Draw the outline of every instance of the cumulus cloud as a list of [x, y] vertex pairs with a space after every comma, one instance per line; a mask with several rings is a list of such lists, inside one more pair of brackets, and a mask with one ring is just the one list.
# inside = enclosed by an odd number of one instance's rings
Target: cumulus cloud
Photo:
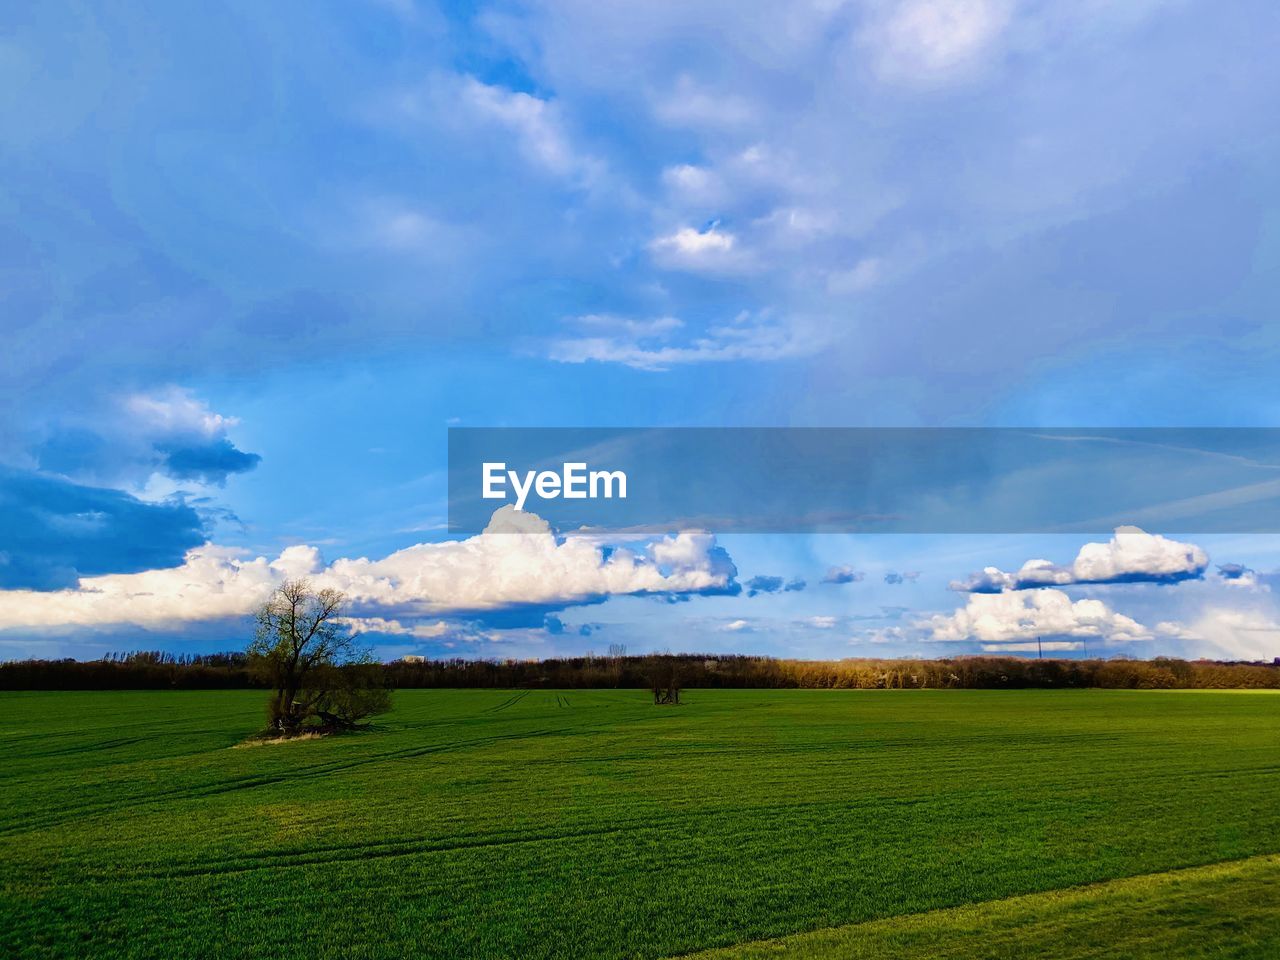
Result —
[[645, 546], [605, 548], [587, 538], [557, 537], [540, 517], [501, 507], [484, 533], [466, 540], [419, 544], [379, 559], [340, 559], [326, 567], [314, 546], [287, 547], [276, 560], [242, 558], [234, 551], [210, 545], [191, 550], [180, 566], [170, 569], [82, 578], [78, 589], [42, 593], [26, 590], [0, 591], [0, 629], [128, 624], [145, 627], [242, 616], [251, 612], [283, 578], [307, 577], [318, 587], [338, 588], [349, 596], [353, 618], [387, 625], [404, 620], [450, 616], [477, 616], [527, 608], [538, 612], [539, 626], [546, 609], [598, 602], [615, 595], [687, 595], [735, 591], [736, 567], [712, 534], [689, 532], [668, 536]]
[[697, 273], [719, 274], [740, 272], [751, 267], [754, 261], [750, 253], [744, 250], [735, 234], [722, 229], [718, 221], [713, 221], [698, 230], [687, 225], [654, 239], [648, 246], [655, 263], [662, 268]]
[[834, 584], [839, 585], [862, 581], [866, 574], [847, 565], [834, 565], [829, 567], [821, 582], [825, 584]]
[[238, 449], [227, 435], [239, 420], [216, 413], [187, 390], [172, 386], [154, 392], [127, 395], [103, 410], [70, 422], [43, 440], [33, 453], [41, 470], [91, 482], [114, 484], [134, 482], [156, 472], [174, 479], [221, 486], [231, 475], [254, 469], [262, 458]]
[[1005, 591], [1077, 584], [1152, 583], [1168, 584], [1203, 577], [1209, 561], [1205, 552], [1198, 546], [1147, 533], [1135, 527], [1119, 527], [1108, 543], [1086, 543], [1069, 566], [1060, 566], [1043, 559], [1030, 560], [1016, 572], [1006, 572], [994, 567], [988, 567], [962, 581], [953, 581], [950, 589], [972, 593], [997, 593]]
[[681, 256], [696, 257], [734, 250], [737, 241], [733, 234], [720, 231], [717, 225], [713, 224], [701, 230], [685, 227], [667, 236], [661, 237], [654, 241], [653, 246], [658, 251], [667, 250]]
[[213, 438], [222, 436], [226, 429], [239, 423], [236, 418], [223, 416], [209, 409], [207, 404], [193, 396], [190, 391], [174, 386], [161, 391], [148, 394], [136, 394], [128, 396], [123, 403], [124, 408], [136, 424], [142, 425], [150, 434], [162, 436], [194, 436]]
[[340, 621], [354, 635], [369, 633], [392, 636], [406, 636], [418, 639], [435, 639], [448, 634], [453, 626], [443, 619], [428, 623], [416, 623], [404, 624], [398, 620], [379, 617], [369, 617], [357, 618], [347, 617]]
[[1098, 599], [1073, 600], [1061, 590], [1045, 590], [992, 594], [975, 594], [969, 597], [965, 606], [948, 615], [936, 615], [919, 623], [929, 639], [943, 642], [970, 640], [986, 643], [1006, 644], [1045, 638], [1096, 638], [1113, 644], [1152, 639], [1153, 633], [1131, 618], [1112, 610]]

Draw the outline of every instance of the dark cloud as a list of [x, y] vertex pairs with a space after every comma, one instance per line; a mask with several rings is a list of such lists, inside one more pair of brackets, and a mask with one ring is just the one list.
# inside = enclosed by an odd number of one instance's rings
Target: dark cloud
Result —
[[805, 590], [808, 583], [802, 578], [797, 577], [787, 580], [780, 576], [757, 575], [744, 583], [748, 597], [754, 597], [761, 594], [772, 594], [780, 592], [797, 592]]
[[205, 542], [204, 526], [196, 509], [178, 502], [154, 503], [142, 501], [124, 492], [81, 485], [58, 477], [0, 467], [0, 587], [51, 590], [75, 586], [79, 577], [115, 573], [132, 573], [180, 565], [186, 551]]
[[865, 575], [862, 571], [858, 571], [847, 565], [838, 565], [830, 567], [822, 579], [821, 583], [840, 585], [862, 581]]
[[157, 448], [162, 457], [163, 467], [168, 476], [181, 480], [192, 480], [207, 484], [222, 485], [231, 474], [246, 472], [256, 467], [261, 460], [260, 455], [241, 451], [225, 437], [202, 445], [163, 445]]
[[33, 452], [41, 470], [68, 476], [82, 475], [94, 471], [102, 464], [119, 458], [118, 447], [99, 434], [87, 429], [70, 428], [56, 432], [43, 441]]
[[754, 597], [761, 594], [771, 594], [781, 592], [796, 592], [803, 591], [808, 584], [804, 579], [797, 577], [787, 580], [780, 576], [758, 575], [745, 582], [748, 597]]
[[765, 593], [775, 593], [783, 589], [784, 579], [779, 576], [756, 575], [745, 582], [748, 597], [753, 597]]
[[891, 571], [885, 574], [884, 580], [885, 584], [896, 585], [910, 582], [914, 582], [920, 577], [921, 571], [907, 571], [901, 572]]
[[158, 471], [178, 480], [221, 486], [231, 475], [251, 471], [261, 462], [260, 455], [239, 450], [226, 436], [202, 436], [194, 432], [190, 435], [160, 440], [124, 435], [118, 430], [111, 437], [90, 429], [75, 427], [54, 432], [32, 451], [41, 470], [91, 482], [96, 481], [118, 482], [130, 478], [136, 479]]
[[[977, 594], [995, 594], [1010, 591], [1078, 585], [1100, 586], [1107, 585], [1143, 584], [1170, 585], [1203, 578], [1203, 568], [1164, 572], [1156, 571], [1129, 571], [1103, 577], [1075, 578], [1068, 568], [1056, 567], [1041, 567], [1026, 575], [1005, 573], [994, 569], [972, 574], [967, 579], [950, 582], [949, 587], [953, 591]], [[1224, 574], [1225, 580], [1235, 578]]]
[[1249, 575], [1255, 573], [1252, 569], [1242, 564], [1236, 563], [1227, 563], [1217, 565], [1218, 572], [1222, 579], [1229, 580], [1238, 580]]

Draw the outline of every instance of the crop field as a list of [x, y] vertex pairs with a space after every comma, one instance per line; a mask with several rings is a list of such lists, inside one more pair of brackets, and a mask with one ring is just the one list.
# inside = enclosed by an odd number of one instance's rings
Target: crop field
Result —
[[396, 693], [395, 709], [370, 730], [351, 735], [260, 746], [241, 745], [262, 724], [263, 692], [0, 693], [0, 955], [19, 957], [661, 957], [708, 951], [710, 957], [1280, 957], [1280, 776], [1280, 695], [1236, 692], [1015, 691], [686, 691], [680, 707], [654, 707], [644, 691], [413, 691]]

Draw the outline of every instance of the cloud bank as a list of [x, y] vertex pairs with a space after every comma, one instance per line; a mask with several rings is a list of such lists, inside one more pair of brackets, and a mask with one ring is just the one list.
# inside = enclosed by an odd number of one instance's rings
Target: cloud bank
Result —
[[207, 545], [191, 549], [179, 567], [83, 578], [78, 588], [49, 592], [26, 590], [0, 591], [0, 630], [127, 625], [148, 628], [249, 615], [282, 579], [308, 577], [316, 586], [339, 589], [349, 596], [353, 618], [367, 619], [363, 630], [386, 626], [390, 632], [422, 635], [414, 618], [477, 616], [526, 608], [548, 609], [599, 602], [611, 596], [686, 595], [736, 592], [736, 567], [711, 534], [692, 531], [666, 537], [644, 547], [608, 549], [586, 538], [557, 538], [545, 521], [507, 506], [496, 512], [486, 532], [466, 540], [418, 544], [380, 559], [340, 559], [325, 567], [316, 547], [290, 546], [275, 559], [245, 559], [228, 549]]
[[1029, 560], [1018, 571], [1006, 572], [994, 567], [987, 567], [964, 580], [951, 582], [951, 589], [967, 593], [989, 594], [1054, 586], [1085, 584], [1147, 583], [1168, 584], [1202, 577], [1209, 564], [1208, 555], [1198, 546], [1147, 533], [1135, 527], [1119, 527], [1108, 543], [1086, 543], [1069, 566], [1060, 566], [1043, 559]]
[[[949, 615], [938, 615], [921, 622], [930, 639], [944, 642], [972, 640], [987, 644], [1009, 644], [1041, 638], [1094, 638], [1114, 644], [1152, 639], [1153, 633], [1133, 619], [1110, 609], [1101, 601], [1094, 599], [1073, 600], [1064, 592], [1055, 588], [1033, 591], [972, 595], [962, 608]], [[1011, 647], [1006, 649], [1024, 650], [1028, 647]]]

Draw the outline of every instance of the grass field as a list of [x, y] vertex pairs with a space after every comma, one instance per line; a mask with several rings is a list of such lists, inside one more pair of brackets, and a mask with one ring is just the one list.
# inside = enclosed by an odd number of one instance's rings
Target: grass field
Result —
[[351, 736], [255, 747], [236, 746], [262, 722], [261, 692], [0, 693], [0, 955], [20, 957], [660, 957], [728, 946], [718, 957], [1280, 957], [1280, 859], [1260, 855], [1280, 852], [1280, 696], [1258, 693], [1074, 691], [690, 691], [679, 708], [656, 708], [638, 691], [403, 691], [377, 729]]

